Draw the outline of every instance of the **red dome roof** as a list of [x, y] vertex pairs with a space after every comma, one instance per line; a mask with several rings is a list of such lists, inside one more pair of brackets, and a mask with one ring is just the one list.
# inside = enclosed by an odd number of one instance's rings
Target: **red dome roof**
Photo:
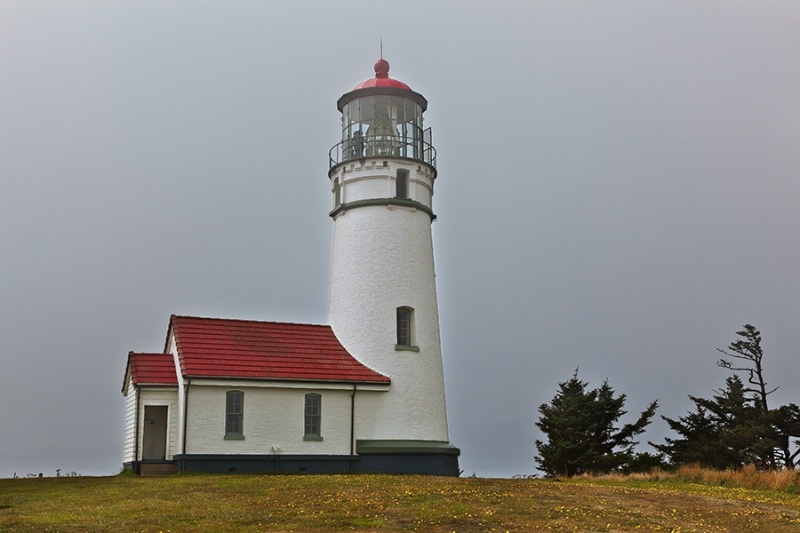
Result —
[[388, 77], [389, 68], [390, 68], [389, 64], [385, 59], [381, 58], [374, 65], [374, 69], [376, 74], [375, 78], [369, 79], [355, 86], [353, 90], [363, 89], [377, 87], [389, 87], [408, 90], [411, 90], [409, 86], [398, 80]]
[[376, 74], [374, 78], [367, 80], [355, 86], [353, 90], [341, 96], [337, 102], [337, 107], [339, 111], [343, 111], [345, 106], [350, 102], [363, 97], [377, 95], [394, 95], [409, 99], [419, 104], [422, 112], [426, 111], [428, 103], [424, 96], [414, 91], [406, 84], [398, 80], [390, 78], [388, 74], [389, 70], [389, 63], [382, 58], [374, 63], [374, 69]]

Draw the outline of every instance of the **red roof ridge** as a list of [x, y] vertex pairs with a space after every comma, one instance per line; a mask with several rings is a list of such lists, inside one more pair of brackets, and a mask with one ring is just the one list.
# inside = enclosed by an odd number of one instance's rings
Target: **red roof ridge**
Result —
[[246, 323], [265, 324], [288, 325], [306, 326], [325, 327], [331, 327], [327, 324], [292, 322], [285, 321], [265, 320], [234, 318], [200, 316], [198, 316], [171, 314], [171, 320], [175, 318], [180, 319], [205, 320], [219, 321], [236, 322]]

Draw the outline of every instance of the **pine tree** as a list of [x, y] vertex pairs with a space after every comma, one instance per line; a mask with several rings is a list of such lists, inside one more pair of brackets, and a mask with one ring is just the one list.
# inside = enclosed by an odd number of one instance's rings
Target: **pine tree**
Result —
[[587, 390], [588, 383], [578, 379], [577, 369], [571, 379], [559, 384], [559, 390], [549, 404], [539, 406], [540, 418], [536, 425], [547, 435], [548, 443], [536, 440], [538, 454], [535, 458], [540, 470], [550, 477], [562, 475], [569, 477], [584, 473], [605, 473], [620, 469], [634, 459], [633, 447], [637, 443], [632, 439], [643, 432], [657, 409], [657, 401], [653, 402], [634, 424], [626, 424], [618, 430], [614, 425], [626, 413], [624, 406], [626, 398], [624, 394], [617, 396], [606, 380], [598, 389]]
[[719, 469], [736, 468], [749, 464], [771, 466], [773, 448], [778, 444], [775, 433], [765, 419], [761, 410], [753, 405], [746, 395], [746, 389], [741, 379], [735, 375], [726, 379], [726, 389], [716, 391], [712, 399], [688, 396], [695, 404], [695, 411], [676, 420], [662, 417], [681, 438], [666, 438], [666, 444], [660, 445], [652, 444], [656, 449], [668, 456], [673, 464], [699, 464], [705, 467]]
[[[652, 446], [669, 457], [672, 464], [698, 463], [704, 466], [721, 469], [736, 468], [749, 464], [764, 468], [794, 468], [800, 449], [792, 449], [792, 439], [800, 436], [800, 408], [793, 403], [774, 409], [769, 409], [768, 398], [777, 388], [769, 389], [764, 374], [762, 340], [759, 330], [747, 323], [742, 330], [736, 333], [739, 339], [731, 343], [726, 350], [717, 349], [726, 357], [718, 360], [718, 366], [735, 372], [726, 381], [726, 388], [718, 391], [712, 400], [688, 396], [695, 404], [695, 411], [677, 419], [663, 418], [681, 438], [667, 438], [665, 444]], [[747, 375], [746, 384], [737, 374]]]

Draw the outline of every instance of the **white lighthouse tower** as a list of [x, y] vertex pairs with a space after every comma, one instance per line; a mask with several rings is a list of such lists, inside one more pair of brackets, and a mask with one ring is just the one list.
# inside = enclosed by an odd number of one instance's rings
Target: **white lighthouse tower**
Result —
[[[409, 470], [456, 474], [459, 450], [449, 443], [431, 229], [435, 216], [432, 203], [436, 175], [436, 153], [431, 143], [430, 129], [422, 124], [428, 101], [407, 85], [388, 76], [389, 64], [382, 58], [374, 64], [375, 77], [359, 84], [336, 102], [342, 115], [342, 140], [331, 149], [329, 175], [332, 187], [334, 231], [328, 321], [339, 341], [359, 361], [392, 379], [389, 392], [357, 399], [355, 427], [362, 470], [370, 469], [368, 458], [390, 457], [417, 464]], [[375, 465], [375, 470], [391, 470], [391, 465]]]

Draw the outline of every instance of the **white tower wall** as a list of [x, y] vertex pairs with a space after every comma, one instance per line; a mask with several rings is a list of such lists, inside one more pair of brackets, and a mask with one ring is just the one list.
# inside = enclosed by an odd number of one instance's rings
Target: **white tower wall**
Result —
[[[358, 160], [342, 164], [331, 173], [331, 180], [338, 192], [339, 205], [334, 205], [334, 229], [329, 308], [329, 323], [340, 341], [349, 352], [367, 366], [390, 377], [392, 381], [389, 393], [381, 395], [366, 409], [360, 408], [356, 423], [357, 439], [390, 439], [448, 441], [442, 361], [431, 230], [434, 169], [416, 160], [378, 157]], [[412, 308], [412, 347], [397, 347], [397, 307]], [[408, 171], [408, 199], [394, 198], [397, 170]]]

